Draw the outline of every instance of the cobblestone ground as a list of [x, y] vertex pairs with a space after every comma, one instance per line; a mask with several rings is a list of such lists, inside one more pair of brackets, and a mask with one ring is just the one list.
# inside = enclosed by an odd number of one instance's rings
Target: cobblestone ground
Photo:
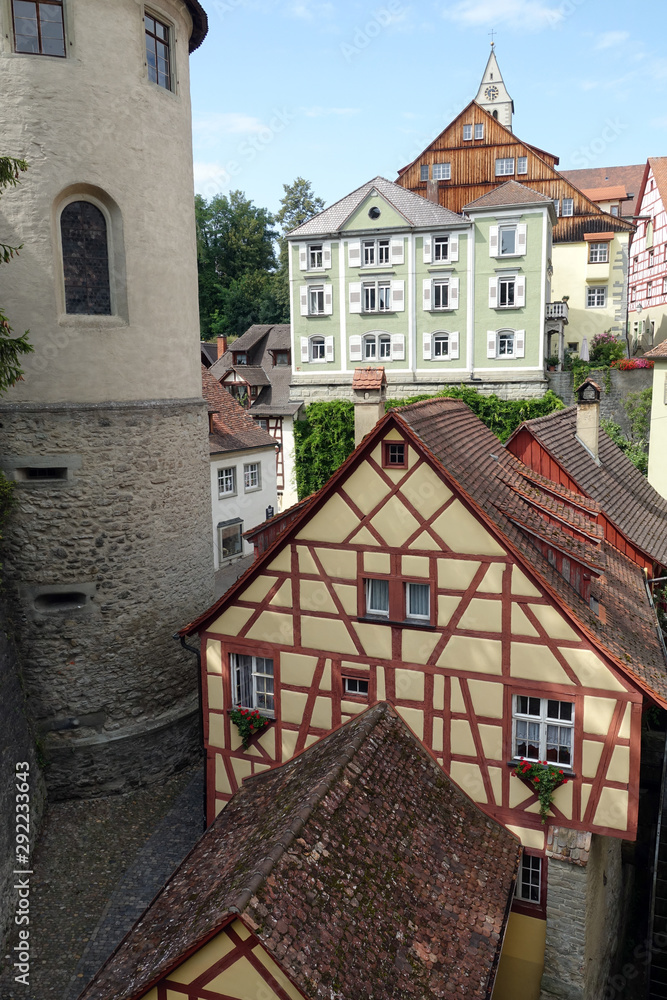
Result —
[[165, 783], [121, 796], [53, 804], [48, 807], [45, 824], [33, 858], [30, 905], [31, 974], [29, 987], [14, 982], [10, 954], [15, 941], [10, 941], [3, 957], [4, 968], [0, 971], [0, 1000], [74, 1000], [203, 831], [203, 767], [198, 767], [168, 779]]

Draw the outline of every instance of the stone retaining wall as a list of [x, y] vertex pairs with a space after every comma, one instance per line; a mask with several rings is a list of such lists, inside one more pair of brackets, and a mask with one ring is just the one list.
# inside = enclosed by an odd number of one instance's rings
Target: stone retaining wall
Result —
[[[592, 372], [591, 376], [601, 387], [601, 419], [612, 419], [621, 426], [625, 434], [629, 434], [630, 428], [623, 404], [629, 393], [639, 392], [652, 386], [652, 369], [635, 369], [627, 372], [610, 370], [611, 391], [606, 393], [605, 386], [604, 372]], [[549, 387], [569, 406], [577, 402], [573, 388], [573, 376], [571, 372], [547, 373]]]

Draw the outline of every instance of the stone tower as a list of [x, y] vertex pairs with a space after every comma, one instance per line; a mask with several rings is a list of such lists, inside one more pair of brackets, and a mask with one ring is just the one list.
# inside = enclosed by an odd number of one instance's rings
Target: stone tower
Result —
[[495, 55], [494, 43], [492, 41], [490, 54], [475, 101], [483, 107], [509, 129], [512, 130], [512, 116], [514, 112], [513, 102], [505, 86]]
[[185, 764], [198, 751], [196, 659], [173, 640], [174, 630], [208, 605], [213, 595], [206, 406], [201, 397], [188, 54], [204, 40], [208, 20], [198, 0], [70, 0], [6, 1], [0, 4], [0, 130], [3, 154], [27, 158], [30, 167], [19, 188], [7, 192], [0, 203], [2, 241], [25, 246], [18, 260], [2, 269], [0, 297], [15, 330], [29, 329], [35, 352], [25, 359], [25, 379], [7, 393], [0, 404], [0, 465], [16, 483], [17, 507], [5, 532], [3, 578], [9, 593], [31, 715], [44, 744], [50, 793], [55, 797], [95, 795], [155, 780]]

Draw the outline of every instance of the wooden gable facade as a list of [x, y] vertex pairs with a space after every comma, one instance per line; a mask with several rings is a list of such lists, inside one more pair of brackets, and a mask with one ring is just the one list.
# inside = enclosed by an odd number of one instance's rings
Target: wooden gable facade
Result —
[[[561, 211], [565, 198], [572, 201], [571, 215], [560, 216], [553, 230], [554, 243], [581, 242], [585, 233], [632, 232], [632, 224], [620, 218], [601, 211], [597, 205], [557, 171], [558, 157], [524, 142], [473, 100], [414, 161], [400, 171], [396, 183], [426, 198], [431, 197], [444, 207], [459, 214], [469, 204], [511, 178], [558, 202]], [[448, 179], [433, 179], [433, 164], [450, 164]], [[496, 160], [513, 160], [511, 172], [496, 175]], [[428, 167], [428, 179], [422, 179], [422, 167]], [[470, 129], [471, 139], [463, 138], [466, 127]]]

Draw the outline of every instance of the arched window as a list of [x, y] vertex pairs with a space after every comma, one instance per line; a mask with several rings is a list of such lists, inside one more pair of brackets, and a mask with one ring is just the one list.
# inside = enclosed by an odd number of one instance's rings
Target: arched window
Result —
[[325, 361], [325, 342], [324, 337], [310, 337], [310, 359], [312, 362]]
[[446, 333], [438, 333], [433, 336], [433, 357], [447, 358], [449, 355], [449, 335]]
[[63, 210], [60, 217], [65, 293], [65, 309], [68, 314], [111, 315], [111, 304], [107, 226], [105, 216], [97, 206], [86, 200], [69, 203]]
[[368, 361], [380, 359], [391, 360], [391, 337], [387, 334], [368, 334], [363, 339], [363, 358]]

